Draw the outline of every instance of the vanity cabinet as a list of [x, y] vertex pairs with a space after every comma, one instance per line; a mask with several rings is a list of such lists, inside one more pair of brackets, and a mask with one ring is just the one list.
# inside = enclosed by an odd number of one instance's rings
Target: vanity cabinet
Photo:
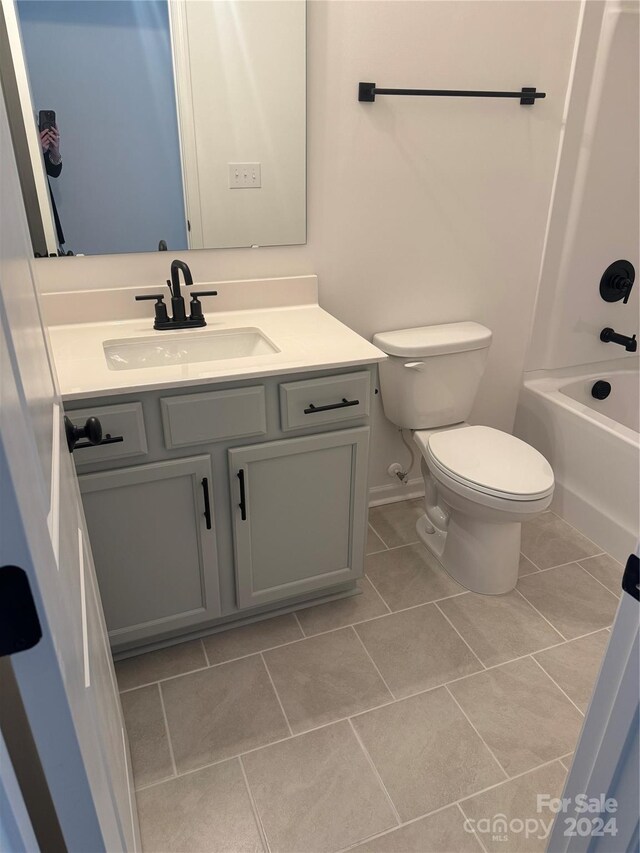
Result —
[[216, 544], [213, 523], [206, 520], [213, 515], [211, 490], [212, 474], [209, 456], [204, 455], [82, 475], [79, 479], [84, 508], [106, 620], [112, 642], [141, 640], [171, 630], [186, 629], [220, 616]]
[[235, 549], [235, 570], [238, 606], [245, 608], [323, 589], [345, 581], [354, 581], [362, 572], [364, 536], [369, 428], [359, 428], [249, 446], [228, 451], [230, 484], [233, 506], [233, 526]]
[[373, 390], [373, 366], [361, 368], [268, 377], [263, 379], [148, 390], [139, 393], [78, 401], [78, 409], [67, 408], [67, 415], [78, 425], [95, 413], [111, 437], [124, 440], [104, 446], [78, 448], [74, 453], [110, 640], [117, 652], [277, 611], [356, 592], [356, 580], [363, 572], [368, 494], [369, 415]]

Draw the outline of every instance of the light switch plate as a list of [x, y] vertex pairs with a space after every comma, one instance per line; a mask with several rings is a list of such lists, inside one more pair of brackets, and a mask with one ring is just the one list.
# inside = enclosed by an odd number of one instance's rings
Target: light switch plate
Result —
[[229, 189], [244, 188], [261, 188], [261, 163], [229, 163]]

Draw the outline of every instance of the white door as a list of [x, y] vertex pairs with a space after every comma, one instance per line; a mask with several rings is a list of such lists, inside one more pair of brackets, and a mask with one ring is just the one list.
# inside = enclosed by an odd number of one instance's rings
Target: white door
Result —
[[6, 566], [16, 566], [26, 572], [43, 634], [34, 646], [11, 654], [9, 659], [64, 841], [69, 851], [135, 850], [139, 844], [126, 738], [105, 628], [74, 467], [64, 439], [62, 406], [49, 354], [29, 257], [32, 253], [4, 101], [0, 99], [0, 330], [0, 574]]
[[638, 804], [640, 800], [640, 651], [639, 639], [640, 609], [638, 598], [639, 580], [638, 567], [639, 547], [634, 558], [630, 557], [625, 571], [622, 596], [611, 632], [611, 636], [601, 667], [563, 794], [563, 803], [557, 814], [547, 849], [551, 853], [635, 853], [640, 849], [640, 828]]
[[14, 770], [13, 765], [1, 733], [0, 734], [0, 851], [34, 851], [38, 849], [37, 841], [35, 835]]

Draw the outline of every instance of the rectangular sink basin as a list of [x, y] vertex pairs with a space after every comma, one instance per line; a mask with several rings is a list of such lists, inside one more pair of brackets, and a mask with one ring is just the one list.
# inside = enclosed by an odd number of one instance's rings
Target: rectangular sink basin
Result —
[[198, 363], [273, 354], [281, 351], [257, 328], [248, 327], [228, 330], [219, 330], [195, 333], [192, 329], [158, 336], [104, 341], [103, 346], [108, 368], [112, 370], [124, 370]]

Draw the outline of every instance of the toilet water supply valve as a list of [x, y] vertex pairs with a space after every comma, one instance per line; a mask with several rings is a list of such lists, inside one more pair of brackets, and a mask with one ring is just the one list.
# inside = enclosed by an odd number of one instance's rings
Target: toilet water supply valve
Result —
[[408, 442], [404, 434], [404, 430], [399, 430], [401, 439], [409, 451], [410, 455], [410, 463], [407, 469], [403, 471], [403, 466], [397, 462], [392, 463], [387, 470], [388, 475], [393, 478], [397, 478], [403, 485], [407, 485], [409, 481], [409, 475], [414, 465], [415, 460], [415, 456], [413, 448]]
[[394, 462], [388, 467], [387, 472], [390, 477], [396, 478], [401, 482], [406, 485], [408, 481], [408, 471], [404, 471], [402, 466], [399, 462]]

